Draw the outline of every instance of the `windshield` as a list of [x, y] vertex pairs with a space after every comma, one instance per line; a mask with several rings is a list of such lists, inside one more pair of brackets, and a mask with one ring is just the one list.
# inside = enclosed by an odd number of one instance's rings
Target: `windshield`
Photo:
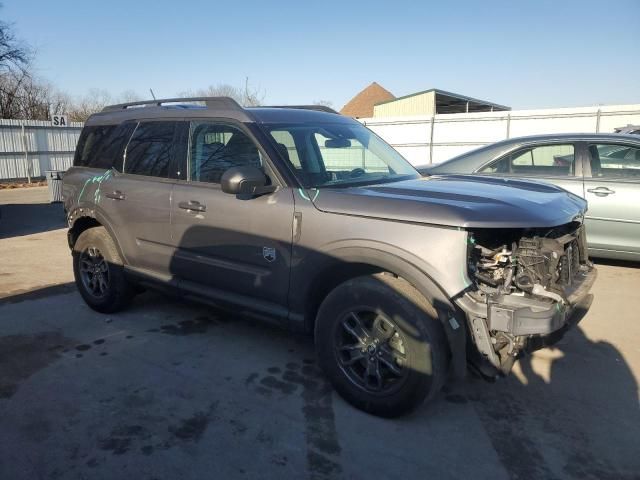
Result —
[[313, 124], [268, 124], [264, 126], [275, 141], [280, 153], [293, 169], [299, 181], [307, 188], [340, 187], [380, 183], [421, 177], [418, 173], [403, 157], [366, 127], [354, 122], [353, 124], [339, 123]]

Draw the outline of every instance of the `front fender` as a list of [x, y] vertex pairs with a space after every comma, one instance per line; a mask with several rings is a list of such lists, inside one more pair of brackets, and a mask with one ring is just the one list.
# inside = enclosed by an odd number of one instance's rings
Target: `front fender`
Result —
[[[365, 242], [358, 240], [358, 246], [342, 243], [325, 252], [309, 254], [314, 260], [307, 259], [293, 268], [291, 285], [290, 302], [292, 312], [302, 312], [307, 331], [313, 331], [316, 309], [309, 307], [320, 303], [330, 290], [347, 279], [366, 274], [385, 271], [393, 274], [405, 280], [426, 298], [434, 307], [438, 313], [438, 318], [445, 332], [452, 357], [452, 369], [455, 376], [459, 378], [464, 377], [466, 370], [466, 324], [463, 316], [434, 278], [415, 264], [408, 253], [389, 245], [377, 245], [373, 242]], [[296, 269], [300, 272], [315, 272], [312, 279], [307, 275], [297, 274]], [[315, 298], [316, 292], [321, 292], [322, 298]], [[328, 290], [325, 285], [326, 281], [332, 285]]]
[[444, 306], [448, 306], [452, 308], [452, 304], [442, 289], [430, 274], [418, 268], [410, 259], [406, 259], [407, 253], [386, 245], [352, 246], [342, 246], [331, 250], [329, 256], [341, 263], [363, 263], [378, 267], [382, 270], [392, 273], [404, 279], [417, 289], [434, 307], [436, 302]]

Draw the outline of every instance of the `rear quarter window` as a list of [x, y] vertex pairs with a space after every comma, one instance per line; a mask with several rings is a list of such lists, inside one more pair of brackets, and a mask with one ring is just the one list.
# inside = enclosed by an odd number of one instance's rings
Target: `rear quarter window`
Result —
[[74, 166], [80, 166], [109, 169], [113, 164], [113, 159], [106, 156], [106, 148], [109, 144], [109, 140], [116, 128], [115, 124], [105, 126], [88, 126], [83, 129], [76, 149], [76, 153], [74, 159]]
[[90, 126], [84, 128], [78, 143], [74, 160], [74, 166], [81, 166], [104, 169], [114, 168], [120, 171], [122, 170], [122, 161], [124, 148], [135, 128], [136, 122], [127, 122], [119, 125], [99, 126]]
[[628, 145], [608, 144], [590, 144], [589, 148], [592, 177], [599, 178], [616, 178], [623, 179], [640, 180], [640, 148]]

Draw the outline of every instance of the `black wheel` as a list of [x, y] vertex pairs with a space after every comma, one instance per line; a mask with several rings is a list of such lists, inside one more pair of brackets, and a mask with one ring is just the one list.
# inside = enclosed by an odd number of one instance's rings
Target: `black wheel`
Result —
[[446, 377], [448, 360], [445, 336], [434, 309], [412, 286], [403, 280], [389, 275], [376, 275], [352, 279], [335, 288], [322, 303], [317, 316], [315, 339], [319, 363], [340, 395], [356, 407], [373, 414], [388, 417], [398, 416], [410, 411], [439, 392]]
[[134, 289], [124, 275], [122, 259], [112, 238], [103, 227], [95, 227], [82, 232], [75, 243], [73, 250], [73, 262], [75, 282], [80, 293], [85, 301], [92, 309], [104, 313], [111, 313], [121, 310], [129, 301], [133, 295]]

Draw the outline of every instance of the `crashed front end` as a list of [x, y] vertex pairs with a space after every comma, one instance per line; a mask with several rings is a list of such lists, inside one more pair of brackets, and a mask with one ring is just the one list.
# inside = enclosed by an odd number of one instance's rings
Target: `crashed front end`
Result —
[[596, 278], [596, 270], [588, 259], [585, 230], [581, 222], [575, 221], [558, 227], [531, 229], [477, 229], [469, 231], [468, 270], [473, 286], [456, 301], [467, 317], [472, 348], [468, 352], [471, 363], [485, 375], [507, 374], [520, 355], [552, 344], [559, 340], [565, 332], [579, 321], [591, 298], [589, 292]]

